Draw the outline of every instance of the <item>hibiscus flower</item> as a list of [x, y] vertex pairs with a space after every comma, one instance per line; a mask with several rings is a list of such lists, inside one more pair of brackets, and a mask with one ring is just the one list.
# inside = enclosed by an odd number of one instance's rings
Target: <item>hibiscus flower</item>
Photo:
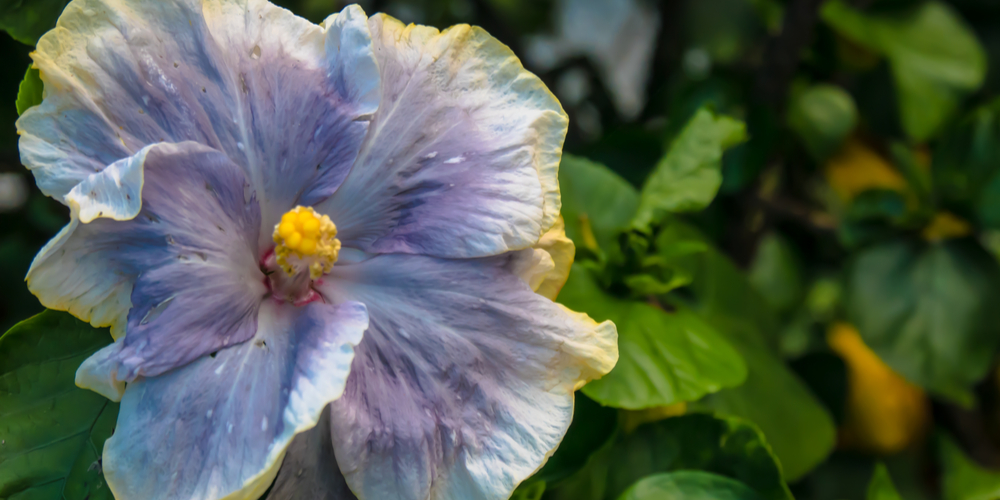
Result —
[[555, 97], [508, 49], [479, 28], [458, 25], [442, 32], [349, 7], [317, 26], [263, 0], [73, 0], [32, 56], [45, 84], [45, 99], [18, 120], [21, 156], [44, 193], [68, 205], [72, 222], [38, 254], [27, 277], [29, 287], [48, 308], [68, 311], [96, 326], [110, 326], [115, 342], [92, 356], [77, 371], [77, 383], [122, 403], [116, 429], [103, 448], [103, 471], [118, 500], [197, 499], [257, 499], [272, 482], [293, 437], [313, 427], [328, 404], [334, 454], [350, 488], [362, 499], [504, 499], [553, 452], [571, 421], [575, 388], [610, 371], [617, 358], [615, 325], [572, 312], [551, 300], [566, 279], [574, 248], [562, 232], [557, 171], [568, 120]]

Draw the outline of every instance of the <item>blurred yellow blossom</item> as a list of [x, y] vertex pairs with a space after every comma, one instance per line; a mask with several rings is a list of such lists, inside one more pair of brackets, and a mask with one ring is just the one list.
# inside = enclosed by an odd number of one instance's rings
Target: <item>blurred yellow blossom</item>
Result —
[[863, 341], [855, 327], [845, 323], [835, 323], [828, 332], [827, 339], [829, 346], [846, 362], [848, 377], [848, 392], [846, 412], [841, 432], [841, 445], [846, 448], [881, 454], [891, 454], [901, 451], [924, 436], [929, 420], [929, 405], [923, 390], [904, 379], [883, 362]]

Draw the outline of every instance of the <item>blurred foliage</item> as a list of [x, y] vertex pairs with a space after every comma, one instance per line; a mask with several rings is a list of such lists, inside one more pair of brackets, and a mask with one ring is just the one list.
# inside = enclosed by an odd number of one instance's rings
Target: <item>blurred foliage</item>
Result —
[[848, 40], [887, 59], [891, 67], [896, 87], [903, 128], [911, 138], [917, 141], [924, 141], [936, 133], [945, 121], [951, 118], [964, 94], [975, 90], [982, 84], [986, 71], [985, 54], [978, 41], [968, 28], [949, 6], [940, 2], [928, 1], [901, 12], [867, 15], [852, 8], [842, 1], [832, 0], [823, 5], [822, 18]]
[[876, 468], [868, 489], [867, 500], [902, 500], [891, 478], [887, 469], [884, 464], [879, 463]]
[[868, 345], [891, 367], [905, 377], [940, 395], [967, 406], [973, 405], [972, 384], [983, 378], [993, 361], [1000, 336], [996, 335], [995, 325], [1000, 324], [1000, 274], [996, 260], [977, 244], [964, 240], [948, 240], [933, 244], [900, 241], [879, 244], [860, 251], [848, 269], [847, 306], [848, 315], [859, 329]]
[[0, 0], [0, 29], [6, 32], [10, 37], [24, 44], [34, 45], [42, 34], [55, 27], [57, 18], [69, 0]]
[[[578, 247], [572, 273], [558, 301], [619, 326], [620, 362], [609, 375], [580, 389], [571, 428], [549, 461], [514, 493], [517, 500], [779, 500], [1000, 500], [1000, 263], [1000, 1], [974, 0], [367, 0], [364, 9], [442, 28], [460, 22], [479, 24], [510, 47], [557, 94], [571, 119], [560, 176], [566, 232]], [[60, 313], [45, 312], [0, 337], [0, 421], [47, 390], [66, 389], [55, 403], [80, 409], [45, 416], [66, 419], [59, 432], [112, 418], [114, 406], [72, 386], [73, 365], [110, 338]], [[100, 469], [89, 467], [107, 426], [70, 438], [77, 448], [40, 447], [54, 468], [29, 470], [16, 457], [29, 443], [54, 443], [53, 428], [37, 422], [28, 427], [0, 426], [0, 498], [37, 486], [33, 498], [63, 498], [51, 484], [66, 485], [66, 498], [100, 498]], [[65, 0], [0, 0], [0, 48], [8, 59], [0, 84], [8, 103], [0, 111], [0, 172], [30, 176], [19, 163], [13, 121], [42, 97], [42, 84], [27, 55], [40, 35], [53, 26]], [[66, 209], [31, 187], [23, 205], [0, 212], [0, 332], [41, 309], [22, 282], [33, 255], [66, 222]], [[336, 0], [282, 0], [277, 2], [317, 23], [343, 5]], [[45, 380], [32, 391], [14, 394], [12, 380]], [[49, 379], [41, 367], [53, 361], [65, 368]]]
[[943, 470], [943, 479], [942, 492], [944, 500], [987, 500], [1000, 498], [1000, 472], [990, 471], [978, 465], [964, 455], [960, 448], [950, 439], [942, 435], [939, 440], [940, 453]]

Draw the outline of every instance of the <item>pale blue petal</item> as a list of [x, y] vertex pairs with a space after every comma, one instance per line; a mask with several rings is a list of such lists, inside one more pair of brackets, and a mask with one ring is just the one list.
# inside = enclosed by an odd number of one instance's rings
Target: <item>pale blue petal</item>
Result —
[[22, 162], [33, 171], [42, 192], [60, 199], [92, 174], [157, 142], [195, 141], [221, 151], [246, 170], [266, 214], [284, 211], [299, 202], [312, 203], [332, 193], [352, 165], [378, 101], [379, 78], [364, 13], [355, 6], [328, 20], [325, 27], [316, 26], [264, 0], [75, 0], [67, 6], [56, 28], [42, 37], [32, 55], [45, 83], [44, 103], [27, 111], [17, 122]]
[[[206, 2], [205, 9], [211, 33], [226, 50], [228, 63], [238, 73], [245, 133], [244, 151], [252, 182], [259, 192], [266, 227], [273, 227], [283, 213], [297, 204], [312, 205], [331, 195], [344, 179], [354, 162], [379, 101], [380, 78], [365, 14], [358, 6], [351, 6], [328, 18], [320, 28], [264, 0], [218, 0]], [[229, 151], [236, 158], [239, 152]]]
[[525, 70], [512, 52], [478, 27], [456, 26], [442, 32], [423, 26], [406, 25], [379, 14], [369, 21], [382, 76], [382, 99], [358, 159], [341, 188], [318, 209], [329, 215], [338, 227], [343, 245], [377, 253], [409, 253], [455, 258], [487, 256], [532, 246], [544, 231], [554, 224], [560, 208], [557, 171], [568, 119], [556, 99], [538, 78]]
[[158, 148], [162, 144], [154, 144], [143, 148], [135, 155], [116, 161], [101, 171], [91, 174], [74, 187], [64, 198], [75, 216], [83, 223], [89, 223], [95, 219], [104, 217], [120, 221], [134, 218], [142, 207], [141, 195], [144, 179], [144, 165], [147, 155], [152, 148]]
[[[259, 208], [253, 198], [245, 199], [246, 183], [243, 171], [223, 154], [194, 142], [178, 144], [159, 144], [143, 150], [141, 158], [131, 160], [143, 173], [142, 210], [130, 220], [118, 221], [102, 217], [84, 225], [75, 219], [36, 259], [27, 276], [29, 289], [49, 308], [66, 310], [91, 321], [106, 321], [120, 330], [127, 310], [127, 334], [117, 354], [107, 361], [119, 364], [121, 380], [131, 380], [140, 375], [155, 375], [225, 346], [244, 341], [255, 333], [257, 307], [267, 292], [256, 252], [260, 219]], [[113, 182], [95, 183], [94, 200], [138, 198], [138, 191], [123, 185], [117, 191]], [[105, 176], [110, 169], [96, 175]]]
[[521, 279], [507, 270], [509, 256], [475, 260], [440, 260], [417, 256], [381, 255], [359, 264], [335, 267], [322, 292], [330, 297], [362, 301], [368, 305], [371, 325], [358, 350], [344, 395], [330, 406], [335, 456], [352, 490], [363, 500], [506, 500], [517, 485], [542, 465], [561, 439], [571, 420], [574, 388], [609, 371], [617, 359], [616, 329], [609, 323], [597, 324], [585, 315], [576, 314], [533, 292]]
[[326, 405], [342, 394], [353, 356], [353, 349], [369, 324], [365, 307], [358, 303], [326, 304], [318, 301], [299, 308], [267, 301], [261, 308], [258, 332], [252, 340], [223, 350], [157, 377], [137, 379], [125, 389], [115, 433], [105, 444], [103, 456], [104, 474], [117, 500], [257, 500], [274, 479], [286, 449], [295, 435], [314, 427]]
[[119, 369], [120, 365], [117, 361], [124, 346], [124, 337], [121, 337], [111, 344], [99, 350], [88, 358], [78, 367], [75, 378], [76, 385], [82, 388], [86, 388], [98, 393], [112, 401], [117, 402], [121, 400], [126, 384], [123, 377], [119, 376]]

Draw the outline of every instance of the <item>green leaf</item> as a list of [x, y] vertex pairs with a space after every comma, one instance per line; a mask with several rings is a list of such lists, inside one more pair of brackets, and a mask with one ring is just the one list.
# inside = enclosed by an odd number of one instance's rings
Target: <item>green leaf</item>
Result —
[[902, 500], [894, 484], [884, 463], [879, 462], [876, 466], [873, 476], [869, 484], [867, 495], [867, 500]]
[[883, 244], [861, 252], [850, 266], [846, 302], [848, 315], [868, 345], [889, 365], [906, 378], [933, 392], [968, 406], [974, 401], [970, 386], [986, 375], [1000, 341], [994, 329], [1000, 321], [1000, 270], [996, 261], [972, 240], [949, 240], [931, 245], [902, 241]]
[[735, 266], [729, 258], [719, 252], [703, 234], [692, 226], [677, 220], [668, 220], [654, 239], [658, 254], [671, 253], [671, 249], [682, 245], [686, 247], [699, 242], [703, 245], [697, 253], [688, 253], [681, 259], [672, 259], [672, 265], [681, 267], [692, 276], [691, 289], [698, 302], [697, 310], [703, 316], [729, 316], [747, 320], [757, 330], [757, 334], [775, 334], [767, 337], [769, 341], [776, 339], [779, 325], [777, 317], [766, 299], [760, 294], [744, 272]]
[[1000, 471], [994, 471], [983, 468], [969, 459], [951, 439], [942, 435], [938, 441], [941, 465], [943, 470], [942, 487], [944, 500], [995, 500], [1000, 498]]
[[976, 109], [961, 121], [959, 125], [949, 130], [934, 152], [932, 166], [933, 183], [937, 193], [948, 202], [969, 207], [980, 225], [992, 228], [1000, 228], [1000, 98]]
[[[745, 418], [761, 428], [781, 462], [788, 480], [796, 480], [822, 462], [834, 448], [836, 433], [832, 417], [808, 388], [789, 368], [777, 354], [779, 325], [767, 303], [750, 283], [746, 275], [721, 253], [713, 249], [692, 258], [692, 280], [693, 310], [734, 346], [746, 362], [748, 374], [744, 384], [708, 396], [688, 408], [720, 412]], [[668, 247], [670, 241], [684, 241], [703, 237], [694, 228], [673, 220], [657, 237], [657, 247]]]
[[892, 162], [906, 180], [908, 188], [917, 198], [920, 203], [920, 209], [931, 204], [932, 180], [927, 168], [922, 162], [917, 148], [899, 141], [894, 141], [888, 145]]
[[635, 231], [628, 231], [624, 240], [624, 277], [622, 281], [628, 288], [632, 297], [645, 300], [650, 296], [661, 296], [678, 288], [691, 284], [693, 276], [690, 270], [693, 257], [708, 250], [710, 246], [701, 240], [685, 240], [671, 241], [668, 247], [656, 247], [648, 235]]
[[833, 450], [836, 440], [836, 430], [832, 416], [802, 381], [773, 350], [754, 337], [758, 335], [740, 320], [715, 317], [706, 319], [731, 340], [746, 362], [748, 369], [747, 379], [743, 385], [711, 395], [689, 407], [693, 410], [706, 410], [742, 417], [757, 424], [763, 431], [784, 468], [785, 476], [789, 481], [797, 480], [822, 462]]
[[542, 481], [526, 483], [519, 486], [512, 494], [511, 500], [541, 500], [546, 490], [546, 483]]
[[781, 467], [760, 430], [743, 419], [702, 414], [691, 414], [641, 426], [632, 433], [623, 437], [611, 451], [608, 486], [612, 498], [642, 477], [650, 473], [684, 469], [709, 471], [742, 481], [766, 500], [790, 500], [792, 496], [782, 477]]
[[[567, 236], [572, 239], [578, 248], [589, 248], [594, 251], [601, 249], [607, 251], [616, 244], [617, 234], [629, 225], [639, 203], [639, 195], [634, 187], [615, 173], [606, 167], [583, 158], [570, 155], [563, 155], [559, 175], [562, 204], [561, 212], [565, 222]], [[591, 248], [596, 244], [599, 248]]]
[[875, 188], [862, 191], [853, 199], [845, 212], [837, 229], [837, 235], [841, 244], [848, 249], [856, 249], [899, 237], [902, 232], [922, 225], [926, 222], [919, 218], [920, 214], [912, 213], [906, 195], [896, 190]]
[[753, 285], [773, 308], [778, 311], [787, 311], [801, 301], [803, 292], [803, 280], [798, 258], [788, 242], [777, 233], [769, 233], [761, 239], [749, 271], [748, 278]]
[[840, 87], [827, 84], [821, 84], [810, 87], [794, 97], [788, 113], [788, 123], [791, 130], [797, 134], [812, 157], [818, 161], [824, 161], [837, 151], [858, 123], [858, 112], [852, 97]]
[[698, 471], [681, 471], [672, 473], [651, 475], [641, 480], [620, 496], [619, 500], [761, 500], [759, 495], [741, 482], [719, 475]]
[[782, 478], [781, 468], [762, 433], [750, 423], [738, 418], [714, 416], [707, 414], [690, 414], [643, 425], [630, 434], [619, 434], [614, 440], [592, 457], [587, 467], [565, 484], [555, 489], [552, 496], [553, 500], [612, 500], [617, 498], [637, 481], [651, 474], [681, 470], [700, 470], [722, 475], [741, 481], [756, 492], [762, 500], [791, 500], [792, 496]]
[[852, 221], [859, 221], [875, 219], [895, 222], [903, 219], [907, 213], [907, 201], [904, 194], [896, 190], [875, 188], [866, 190], [858, 194], [852, 201], [845, 216]]
[[978, 89], [984, 80], [987, 68], [986, 53], [972, 31], [950, 7], [939, 1], [922, 2], [914, 8], [891, 14], [867, 14], [854, 9], [841, 0], [834, 0], [825, 3], [822, 9], [822, 18], [843, 36], [860, 45], [888, 58], [896, 85], [903, 128], [912, 139], [920, 142], [931, 138], [954, 113], [965, 95]]
[[625, 409], [641, 409], [695, 400], [709, 393], [741, 384], [746, 376], [746, 368], [738, 353], [717, 332], [688, 311], [668, 312], [643, 302], [619, 299], [604, 292], [587, 269], [574, 264], [569, 280], [559, 296], [559, 301], [573, 310], [585, 312], [597, 321], [612, 320], [617, 326], [619, 338], [619, 361], [610, 373], [584, 387], [583, 392], [601, 404]]
[[695, 212], [706, 208], [717, 193], [722, 181], [721, 167], [723, 151], [747, 139], [745, 126], [742, 122], [723, 115], [717, 116], [703, 107], [694, 115], [673, 141], [668, 151], [655, 168], [642, 189], [638, 211], [632, 226], [645, 232], [666, 213]]
[[75, 370], [88, 356], [112, 341], [107, 329], [94, 329], [66, 313], [46, 311], [16, 325], [0, 338], [0, 443], [0, 497], [61, 500], [114, 499], [101, 474], [100, 460], [104, 442], [113, 433], [119, 406], [93, 392], [75, 387]]
[[0, 0], [0, 30], [7, 31], [10, 36], [21, 43], [33, 46], [43, 34], [54, 27], [59, 16], [69, 0]]
[[30, 108], [41, 103], [43, 95], [43, 85], [38, 70], [29, 66], [21, 83], [20, 83], [16, 101], [16, 108], [19, 115], [21, 115]]

